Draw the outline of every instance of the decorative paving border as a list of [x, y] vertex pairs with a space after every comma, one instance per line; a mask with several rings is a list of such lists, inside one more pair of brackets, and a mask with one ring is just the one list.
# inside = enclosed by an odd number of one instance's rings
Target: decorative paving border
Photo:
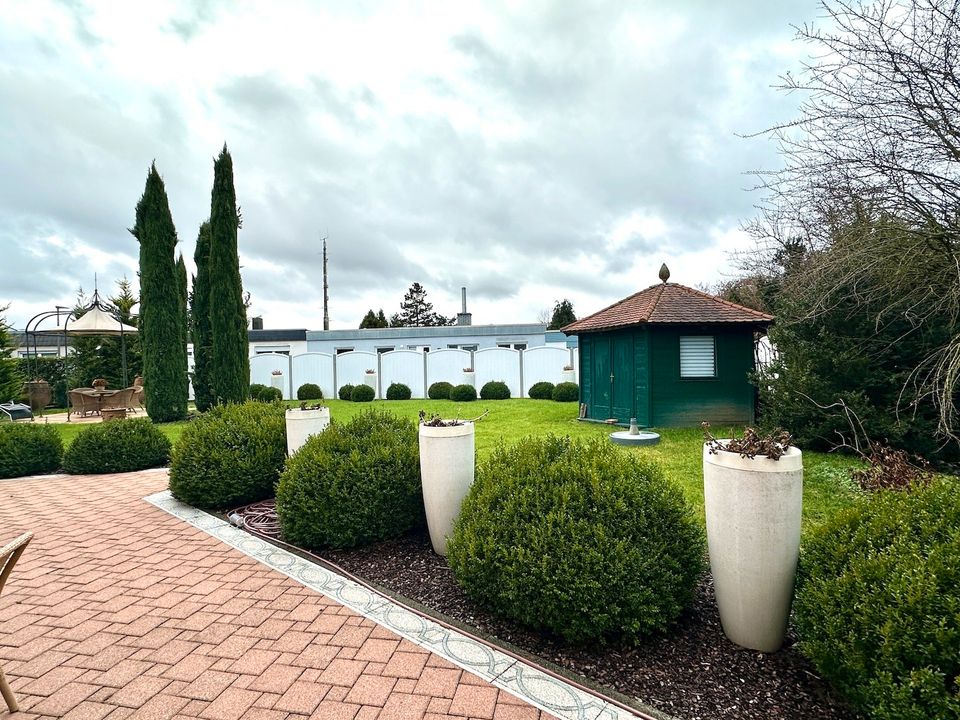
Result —
[[[310, 588], [334, 600], [418, 645], [477, 675], [526, 702], [566, 720], [640, 720], [640, 716], [622, 709], [543, 672], [496, 649], [407, 610], [388, 599], [336, 573], [271, 544], [220, 519], [176, 500], [167, 490], [144, 498], [150, 503]], [[651, 716], [668, 717], [654, 711], [648, 711]]]

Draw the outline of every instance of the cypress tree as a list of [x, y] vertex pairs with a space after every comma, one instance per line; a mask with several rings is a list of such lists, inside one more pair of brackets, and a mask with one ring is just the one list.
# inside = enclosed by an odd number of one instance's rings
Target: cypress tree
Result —
[[191, 310], [192, 318], [192, 334], [194, 354], [193, 388], [196, 407], [201, 412], [208, 410], [214, 403], [214, 398], [210, 374], [210, 291], [209, 282], [210, 222], [205, 222], [200, 225], [194, 257], [197, 273], [193, 283]]
[[181, 319], [181, 305], [178, 295], [180, 286], [174, 256], [177, 237], [163, 182], [153, 163], [148, 174], [144, 192], [136, 207], [136, 224], [130, 231], [140, 244], [140, 317], [139, 328], [143, 358], [144, 389], [147, 411], [153, 422], [164, 422], [183, 419], [187, 411], [187, 395], [184, 380], [186, 368], [182, 365], [185, 358], [184, 336]]
[[237, 210], [233, 176], [232, 159], [225, 144], [214, 164], [214, 181], [211, 198], [209, 266], [210, 354], [210, 367], [217, 370], [210, 375], [214, 398], [217, 403], [242, 402], [247, 398], [250, 378], [246, 314], [240, 274], [237, 244], [237, 232], [240, 225], [240, 216]]
[[187, 305], [187, 276], [185, 264], [182, 253], [178, 257], [176, 265], [176, 271], [178, 286], [179, 320], [181, 332], [181, 341], [177, 348], [181, 350], [180, 365], [182, 372], [182, 383], [187, 403], [189, 399], [189, 385], [187, 344], [189, 340], [189, 331]]

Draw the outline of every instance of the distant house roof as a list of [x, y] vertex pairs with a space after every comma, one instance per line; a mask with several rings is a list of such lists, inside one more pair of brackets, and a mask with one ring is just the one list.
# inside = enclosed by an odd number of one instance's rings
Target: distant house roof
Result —
[[727, 301], [715, 296], [675, 283], [660, 283], [643, 290], [593, 314], [565, 326], [562, 331], [569, 334], [600, 331], [645, 324], [744, 323], [765, 326], [774, 320], [773, 316]]
[[307, 329], [260, 329], [254, 330], [250, 329], [247, 332], [249, 342], [267, 342], [290, 341], [306, 341]]

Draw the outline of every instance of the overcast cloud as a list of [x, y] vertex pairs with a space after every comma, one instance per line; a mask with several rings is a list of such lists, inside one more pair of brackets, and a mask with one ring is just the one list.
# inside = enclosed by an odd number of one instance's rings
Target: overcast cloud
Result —
[[394, 313], [411, 282], [423, 283], [438, 312], [454, 315], [465, 284], [475, 323], [530, 322], [557, 299], [570, 298], [581, 316], [656, 282], [661, 262], [669, 263], [674, 281], [690, 285], [716, 282], [732, 272], [728, 252], [750, 246], [739, 227], [757, 201], [746, 171], [779, 164], [770, 141], [737, 137], [792, 117], [798, 101], [771, 88], [780, 74], [798, 67], [806, 49], [792, 41], [793, 25], [817, 17], [814, 2], [698, 2], [353, 2], [101, 2], [29, 0], [3, 3], [0, 44], [0, 237], [4, 269], [0, 301], [12, 303], [6, 318], [19, 328], [34, 312], [73, 302], [79, 286], [110, 291], [119, 276], [136, 281], [138, 243], [128, 234], [151, 160], [162, 173], [189, 271], [199, 224], [209, 215], [213, 159], [225, 141], [233, 154], [237, 194], [245, 222], [238, 238], [244, 284], [267, 327], [322, 328], [321, 235], [329, 236], [331, 328], [356, 327], [368, 307]]

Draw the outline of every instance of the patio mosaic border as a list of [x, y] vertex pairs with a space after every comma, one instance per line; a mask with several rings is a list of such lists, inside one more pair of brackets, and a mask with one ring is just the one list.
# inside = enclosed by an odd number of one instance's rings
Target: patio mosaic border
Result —
[[[641, 716], [631, 713], [540, 671], [525, 662], [517, 660], [494, 648], [411, 612], [390, 600], [338, 574], [260, 539], [216, 517], [176, 500], [167, 490], [143, 498], [149, 503], [199, 529], [298, 582], [342, 604], [361, 615], [474, 674], [530, 704], [566, 720], [639, 720]], [[643, 709], [647, 715], [668, 720], [669, 716], [652, 709]]]

